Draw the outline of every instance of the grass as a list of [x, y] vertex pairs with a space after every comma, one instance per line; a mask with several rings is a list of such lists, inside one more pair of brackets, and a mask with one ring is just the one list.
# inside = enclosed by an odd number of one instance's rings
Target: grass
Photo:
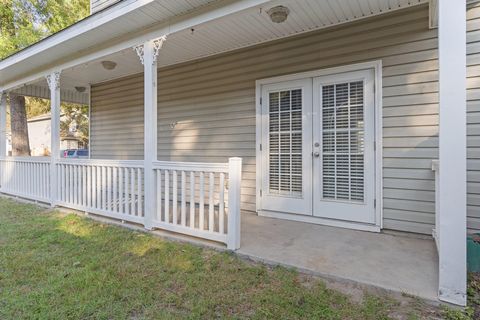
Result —
[[26, 204], [21, 204], [0, 197], [0, 319], [256, 319], [389, 319], [392, 314], [400, 314], [406, 319], [423, 319], [425, 307], [414, 299], [415, 303], [405, 305], [387, 296], [366, 294], [360, 302], [354, 302], [349, 296], [328, 288], [321, 280], [305, 276], [284, 268], [273, 268], [239, 259], [235, 255], [166, 240], [150, 235], [96, 222], [73, 214], [68, 215]]

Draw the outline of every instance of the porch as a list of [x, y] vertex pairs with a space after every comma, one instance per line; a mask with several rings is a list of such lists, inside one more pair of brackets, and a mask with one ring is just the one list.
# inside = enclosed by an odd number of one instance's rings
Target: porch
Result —
[[[462, 137], [462, 120], [450, 116], [459, 113], [457, 105], [438, 93], [438, 71], [448, 61], [465, 53], [448, 51], [449, 45], [438, 46], [436, 26], [436, 1], [396, 1], [394, 7], [381, 0], [372, 9], [366, 0], [351, 8], [346, 2], [333, 9], [325, 2], [318, 6], [318, 1], [291, 2], [289, 20], [284, 24], [272, 24], [265, 9], [282, 3], [278, 1], [219, 1], [210, 11], [178, 13], [172, 17], [156, 16], [165, 1], [152, 0], [136, 7], [127, 3], [129, 19], [115, 17], [94, 29], [83, 30], [78, 38], [47, 39], [45, 54], [25, 58], [31, 60], [31, 70], [25, 70], [13, 63], [2, 68], [2, 90], [51, 99], [52, 112], [52, 158], [9, 158], [0, 153], [0, 192], [141, 225], [148, 230], [162, 230], [222, 243], [242, 254], [297, 267], [324, 275], [353, 280], [434, 299], [439, 288], [442, 300], [463, 304], [464, 265], [451, 264], [455, 252], [460, 262], [463, 258], [464, 218], [453, 213], [464, 211], [463, 150], [458, 141], [450, 141], [453, 131]], [[266, 175], [262, 175], [262, 139], [258, 124], [265, 115], [261, 113], [261, 95], [255, 81], [274, 77], [280, 83], [286, 75], [309, 73], [308, 80], [321, 77], [308, 72], [334, 68], [337, 74], [347, 73], [343, 66], [354, 65], [362, 71], [370, 71], [375, 60], [375, 91], [367, 101], [378, 122], [371, 121], [368, 150], [375, 162], [370, 171], [368, 209], [376, 214], [355, 225], [347, 222], [344, 226], [376, 231], [386, 227], [428, 234], [435, 228], [439, 258], [433, 241], [398, 237], [255, 217], [250, 213], [266, 209], [259, 206]], [[92, 160], [59, 159], [59, 118], [61, 101], [90, 102], [92, 115]], [[302, 191], [312, 192], [312, 188], [297, 187], [295, 196], [309, 206], [319, 196], [302, 197]], [[290, 151], [300, 146], [304, 158], [312, 162], [309, 150], [315, 143], [288, 146]], [[442, 168], [453, 162], [458, 170], [431, 170], [432, 160], [438, 159]], [[440, 95], [440, 112], [445, 112], [438, 142], [437, 95]], [[6, 102], [3, 98], [0, 117], [1, 133], [5, 132]], [[361, 176], [355, 187], [360, 186], [356, 200], [361, 204], [364, 184]], [[346, 221], [330, 211], [325, 223]], [[445, 11], [443, 30], [449, 31], [452, 24]], [[283, 205], [273, 199], [268, 210], [275, 211]], [[446, 84], [460, 83], [444, 75]], [[438, 50], [446, 51], [443, 60], [438, 60]], [[128, 21], [132, 30], [117, 27]], [[302, 168], [302, 174], [311, 174], [311, 167]], [[442, 179], [442, 208], [438, 204]], [[357, 140], [360, 150], [364, 145], [360, 134]], [[4, 137], [0, 137], [0, 151], [4, 149]], [[306, 112], [301, 119], [311, 119], [312, 115]], [[109, 10], [99, 14], [107, 20]], [[384, 104], [386, 113], [384, 126], [382, 116]], [[284, 191], [277, 183], [277, 195]], [[323, 32], [319, 29], [338, 26]]]
[[312, 224], [258, 216], [251, 214], [242, 214], [242, 237], [240, 249], [236, 252], [255, 260], [297, 268], [304, 272], [330, 279], [341, 281], [350, 281], [393, 291], [414, 295], [430, 301], [437, 301], [438, 289], [438, 257], [434, 241], [426, 237], [396, 233], [374, 233]]

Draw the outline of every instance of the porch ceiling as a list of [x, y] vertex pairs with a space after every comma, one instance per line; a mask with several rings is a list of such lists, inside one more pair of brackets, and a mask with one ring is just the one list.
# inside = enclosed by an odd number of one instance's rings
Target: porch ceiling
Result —
[[[272, 0], [225, 16], [170, 33], [158, 59], [159, 67], [168, 66], [279, 39], [298, 34], [373, 16], [396, 10], [427, 3], [427, 0]], [[62, 90], [74, 91], [74, 86], [86, 86], [132, 74], [143, 72], [143, 67], [134, 51], [129, 47], [112, 54], [62, 70]], [[137, 11], [120, 17], [116, 24], [101, 30], [94, 36], [95, 42], [106, 41], [123, 33], [136, 30], [142, 25], [146, 26], [166, 18], [164, 11], [169, 12], [172, 17], [174, 13], [187, 12], [195, 7], [210, 5], [217, 6], [222, 3], [230, 3], [230, 1], [195, 0], [193, 6], [191, 0], [173, 1], [155, 0]], [[286, 22], [279, 24], [273, 23], [266, 12], [276, 5], [283, 5], [291, 10]], [[19, 66], [14, 70], [2, 70], [2, 63], [0, 63], [0, 81], [5, 82], [23, 73], [28, 73], [29, 63]], [[92, 35], [81, 34], [78, 43], [68, 49], [73, 54], [74, 50], [83, 50], [87, 47], [92, 47]], [[111, 60], [117, 63], [115, 70], [107, 71], [101, 67], [101, 60]], [[31, 57], [32, 60], [48, 63], [48, 57], [40, 55]], [[36, 86], [46, 86], [44, 79], [32, 83]], [[175, 4], [178, 8], [165, 9], [165, 3]]]

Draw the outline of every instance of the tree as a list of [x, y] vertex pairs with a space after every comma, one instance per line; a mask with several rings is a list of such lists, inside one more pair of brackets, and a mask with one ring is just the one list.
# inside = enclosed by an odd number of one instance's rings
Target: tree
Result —
[[12, 54], [54, 33], [59, 31], [84, 18], [89, 15], [89, 0], [0, 0], [0, 59], [3, 59]]
[[30, 156], [30, 151], [28, 135], [28, 129], [25, 106], [25, 97], [11, 93], [9, 94], [10, 99], [11, 122], [12, 144], [12, 156]]
[[64, 103], [61, 107], [63, 117], [60, 124], [60, 136], [65, 137], [74, 136], [82, 141], [84, 146], [88, 145], [89, 139], [89, 125], [88, 110], [88, 106], [79, 105], [75, 104]]
[[[44, 38], [53, 33], [57, 32], [86, 17], [89, 13], [89, 0], [0, 0], [0, 60]], [[13, 155], [29, 155], [28, 140], [28, 132], [26, 116], [25, 98], [17, 95], [10, 95], [12, 140]], [[25, 148], [25, 140], [28, 151]]]

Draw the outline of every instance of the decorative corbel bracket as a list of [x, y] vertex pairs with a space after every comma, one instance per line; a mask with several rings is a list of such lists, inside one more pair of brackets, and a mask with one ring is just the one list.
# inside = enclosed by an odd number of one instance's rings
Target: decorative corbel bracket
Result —
[[167, 36], [165, 35], [161, 37], [154, 40], [153, 41], [154, 50], [153, 51], [153, 62], [156, 62], [160, 51], [162, 49], [163, 45], [167, 38]]
[[61, 72], [60, 71], [56, 71], [46, 76], [46, 79], [49, 87], [51, 91], [53, 91], [60, 88], [60, 76]]
[[[166, 34], [163, 36], [153, 40], [153, 57], [152, 62], [155, 63], [159, 54], [160, 50], [162, 49], [163, 45], [167, 38]], [[135, 51], [139, 58], [143, 66], [144, 62], [144, 58], [145, 52], [144, 44], [139, 44], [141, 45], [134, 46], [133, 49]]]
[[144, 45], [142, 44], [140, 45], [134, 46], [133, 49], [135, 51], [139, 58], [142, 65], [144, 64]]

